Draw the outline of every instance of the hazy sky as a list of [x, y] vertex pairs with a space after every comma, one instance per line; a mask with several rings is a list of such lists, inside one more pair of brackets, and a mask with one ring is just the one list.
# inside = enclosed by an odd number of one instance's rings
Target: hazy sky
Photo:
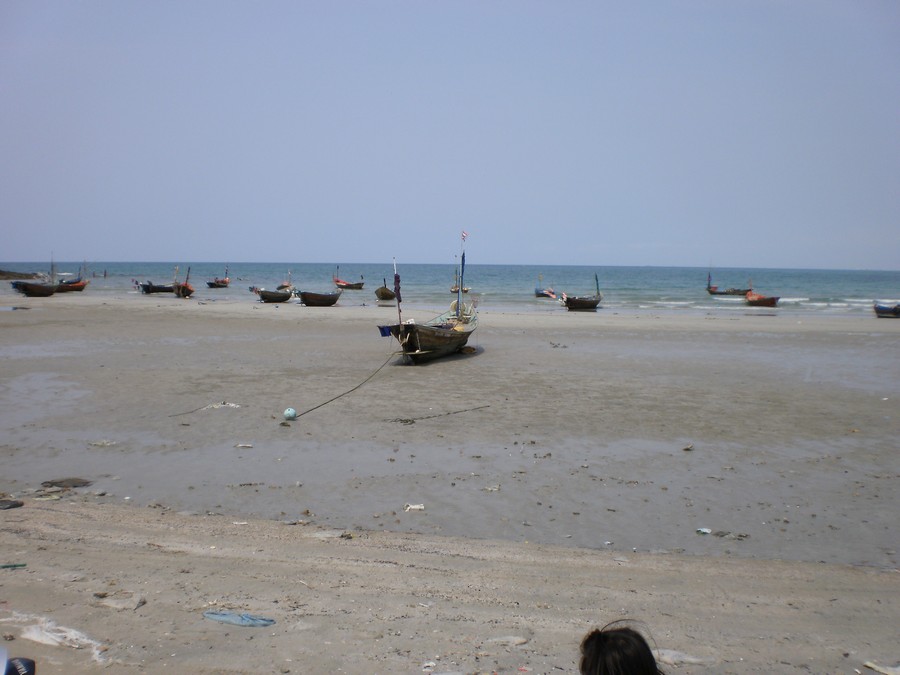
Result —
[[0, 12], [0, 261], [88, 260], [201, 261], [449, 262], [459, 250], [459, 231], [468, 230], [467, 257], [471, 263], [787, 267], [900, 269], [900, 3], [895, 0], [694, 0], [586, 2], [512, 0], [260, 1], [2, 0]]

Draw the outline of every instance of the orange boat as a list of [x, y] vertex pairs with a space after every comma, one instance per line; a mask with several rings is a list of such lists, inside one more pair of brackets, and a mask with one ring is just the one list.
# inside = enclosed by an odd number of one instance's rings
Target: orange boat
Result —
[[745, 299], [748, 305], [752, 306], [775, 307], [781, 297], [773, 296], [765, 296], [752, 291], [751, 291], [746, 294]]

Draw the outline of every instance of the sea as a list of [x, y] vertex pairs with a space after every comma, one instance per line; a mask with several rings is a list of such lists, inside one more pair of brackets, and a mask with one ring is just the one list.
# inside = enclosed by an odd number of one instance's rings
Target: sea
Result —
[[[535, 295], [536, 288], [553, 288], [557, 294], [586, 295], [595, 293], [595, 274], [603, 297], [598, 312], [707, 314], [728, 312], [871, 317], [873, 303], [897, 304], [900, 300], [900, 271], [679, 267], [519, 265], [466, 264], [462, 286], [470, 288], [465, 301], [475, 302], [480, 310], [524, 313], [565, 311], [557, 301]], [[250, 287], [272, 288], [289, 279], [298, 290], [325, 292], [334, 290], [333, 277], [365, 284], [362, 291], [345, 291], [338, 303], [345, 306], [377, 304], [373, 290], [385, 283], [393, 289], [394, 270], [391, 263], [266, 263], [88, 262], [86, 275], [92, 280], [84, 292], [100, 296], [127, 293], [140, 297], [136, 282], [170, 283], [176, 275], [183, 281], [187, 274], [196, 291], [192, 300], [252, 303], [259, 300]], [[452, 299], [451, 288], [455, 283], [456, 266], [449, 264], [398, 264], [403, 307], [444, 311]], [[720, 289], [753, 287], [760, 294], [780, 297], [777, 308], [748, 307], [741, 296], [710, 296], [706, 290], [708, 274]], [[13, 272], [49, 272], [47, 262], [0, 263], [0, 269]], [[83, 262], [56, 262], [56, 270], [63, 275], [77, 275]], [[232, 283], [225, 289], [208, 289], [206, 281], [227, 273]], [[9, 305], [18, 296], [6, 282], [0, 290], [0, 305]]]

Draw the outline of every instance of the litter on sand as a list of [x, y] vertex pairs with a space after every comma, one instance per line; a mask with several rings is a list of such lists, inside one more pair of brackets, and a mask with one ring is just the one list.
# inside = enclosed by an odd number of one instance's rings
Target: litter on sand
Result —
[[424, 504], [410, 504], [408, 503], [404, 505], [404, 511], [408, 512], [411, 511], [424, 511], [425, 509]]
[[274, 619], [267, 618], [246, 613], [239, 613], [227, 611], [214, 611], [210, 610], [203, 613], [205, 618], [220, 622], [239, 626], [254, 627], [264, 627], [272, 625], [276, 623]]

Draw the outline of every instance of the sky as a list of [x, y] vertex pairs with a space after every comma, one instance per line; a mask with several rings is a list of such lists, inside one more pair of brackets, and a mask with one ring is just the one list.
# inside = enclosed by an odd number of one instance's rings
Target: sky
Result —
[[900, 269], [900, 4], [894, 0], [478, 0], [246, 0], [3, 0], [0, 8], [0, 261], [81, 261], [366, 262], [447, 263], [458, 254], [463, 229], [469, 263], [501, 264]]

